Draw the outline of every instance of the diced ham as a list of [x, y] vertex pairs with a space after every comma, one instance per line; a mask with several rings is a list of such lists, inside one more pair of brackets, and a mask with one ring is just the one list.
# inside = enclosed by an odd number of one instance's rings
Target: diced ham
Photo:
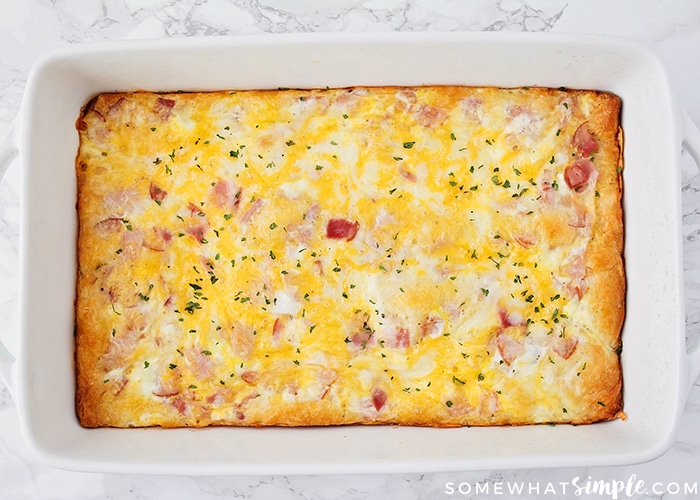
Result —
[[388, 211], [384, 208], [380, 208], [378, 211], [370, 228], [362, 231], [359, 235], [361, 243], [366, 246], [368, 251], [365, 255], [367, 261], [377, 257], [382, 253], [379, 249], [382, 247], [386, 248], [391, 246], [394, 242], [390, 239], [395, 233], [391, 233], [391, 225], [396, 223], [395, 217]]
[[272, 332], [272, 338], [275, 343], [277, 343], [280, 341], [282, 333], [285, 327], [285, 322], [280, 318], [276, 318], [273, 325]]
[[168, 229], [159, 227], [154, 227], [153, 230], [165, 243], [170, 243], [172, 240], [172, 235]]
[[560, 100], [559, 104], [560, 108], [559, 107], [560, 111], [563, 111], [562, 122], [567, 123], [571, 118], [574, 114], [578, 107], [578, 99], [572, 99], [569, 95]]
[[448, 115], [447, 110], [438, 107], [427, 105], [421, 105], [416, 114], [416, 119], [422, 126], [433, 128], [437, 127], [444, 122]]
[[410, 334], [408, 329], [403, 327], [396, 328], [395, 347], [401, 348], [405, 348], [409, 347], [410, 343]]
[[283, 392], [289, 395], [294, 396], [298, 396], [299, 392], [299, 385], [296, 381], [292, 380], [289, 380], [285, 385], [283, 389]]
[[111, 117], [119, 113], [122, 107], [126, 102], [126, 98], [124, 97], [120, 97], [120, 98], [110, 105], [106, 113], [107, 117]]
[[475, 120], [479, 120], [480, 116], [481, 109], [483, 105], [483, 100], [479, 98], [474, 96], [470, 96], [460, 101], [460, 107], [462, 112], [468, 119]]
[[519, 233], [512, 236], [515, 237], [514, 238], [519, 245], [526, 249], [530, 248], [537, 243], [537, 236], [532, 233]]
[[571, 227], [581, 229], [589, 226], [590, 222], [589, 218], [588, 213], [584, 207], [574, 204], [572, 208], [572, 213], [567, 221], [567, 225]]
[[175, 380], [170, 380], [166, 382], [161, 380], [158, 385], [156, 389], [152, 391], [153, 395], [160, 397], [171, 397], [180, 394], [180, 390]]
[[344, 219], [330, 219], [327, 224], [326, 231], [326, 236], [331, 239], [344, 239], [347, 241], [353, 240], [357, 234], [359, 229], [359, 222], [354, 222]]
[[323, 387], [327, 387], [331, 385], [337, 379], [338, 373], [334, 370], [329, 368], [325, 368], [320, 371], [318, 377], [319, 381]]
[[197, 216], [203, 217], [204, 216], [204, 212], [202, 211], [200, 207], [191, 202], [188, 203], [188, 207], [190, 214], [188, 214], [192, 217]]
[[247, 383], [252, 385], [256, 383], [260, 378], [260, 373], [256, 371], [249, 370], [244, 372], [240, 375], [241, 379]]
[[491, 415], [495, 414], [498, 410], [500, 405], [499, 406], [499, 402], [498, 393], [494, 391], [491, 391], [489, 396], [488, 399], [488, 410], [490, 411]]
[[[270, 298], [275, 297], [277, 293], [273, 284], [266, 276], [260, 276], [259, 279], [254, 279], [249, 281], [247, 289], [247, 292], [250, 298], [252, 304], [263, 306], [270, 306], [269, 302]], [[273, 306], [272, 309], [275, 309], [278, 314], [284, 314], [283, 307], [278, 308]], [[297, 312], [295, 308], [292, 312], [293, 313]]]
[[157, 101], [157, 105], [172, 109], [173, 108], [175, 104], [175, 100], [166, 98], [158, 97], [156, 101]]
[[454, 394], [446, 399], [444, 406], [450, 416], [455, 417], [461, 417], [467, 414], [472, 413], [475, 409], [468, 401], [467, 399], [463, 397], [456, 394]]
[[[86, 108], [86, 118], [90, 114], [96, 115], [102, 122], [106, 122], [105, 116], [99, 111], [93, 107], [91, 102]], [[83, 131], [87, 130], [88, 126], [87, 122], [81, 119], [77, 122], [77, 126], [78, 130]], [[101, 127], [100, 131], [105, 131], [107, 130]], [[104, 134], [99, 134], [102, 135]]]
[[186, 229], [187, 234], [193, 236], [197, 241], [201, 243], [206, 240], [205, 235], [208, 228], [208, 224], [202, 223], [203, 224], [192, 225]]
[[574, 146], [583, 157], [588, 157], [598, 149], [598, 144], [591, 134], [588, 126], [588, 122], [583, 122], [577, 129], [574, 134], [572, 141]]
[[134, 259], [139, 255], [143, 247], [144, 238], [143, 231], [131, 229], [133, 230], [128, 230], [122, 233], [121, 240], [121, 256], [129, 260]]
[[481, 417], [487, 419], [493, 417], [498, 410], [500, 406], [499, 402], [498, 395], [495, 391], [490, 391], [488, 392], [483, 392], [480, 396], [479, 401], [478, 412]]
[[533, 140], [540, 136], [541, 119], [533, 110], [530, 106], [522, 105], [513, 105], [508, 107], [506, 112], [508, 117], [507, 134], [507, 138], [513, 141], [514, 148], [520, 147], [520, 145], [529, 143]]
[[106, 234], [113, 233], [120, 231], [124, 226], [123, 222], [121, 218], [108, 218], [96, 223], [94, 227], [96, 231], [102, 234]]
[[351, 338], [351, 345], [357, 350], [362, 350], [367, 348], [376, 344], [373, 331], [367, 327], [365, 327], [360, 331], [354, 333]]
[[143, 243], [144, 247], [154, 251], [158, 251], [160, 252], [165, 251], [172, 240], [172, 235], [166, 228], [160, 227], [153, 227], [151, 232], [144, 235], [144, 241]]
[[200, 255], [199, 258], [200, 262], [201, 262], [203, 267], [208, 271], [206, 272], [213, 272], [214, 268], [214, 264], [212, 260], [203, 255]]
[[411, 342], [410, 332], [406, 327], [400, 326], [393, 326], [389, 324], [382, 327], [381, 333], [381, 337], [387, 347], [394, 349], [404, 349], [409, 347]]
[[387, 226], [396, 222], [394, 215], [390, 212], [384, 208], [380, 208], [377, 213], [375, 217], [374, 223], [372, 228], [372, 232], [378, 231], [382, 231]]
[[555, 178], [554, 177], [554, 173], [548, 169], [543, 169], [540, 179], [538, 183], [538, 190], [540, 198], [545, 204], [549, 205], [553, 204], [555, 192], [554, 185]]
[[345, 92], [337, 95], [336, 101], [336, 105], [340, 105], [341, 109], [345, 110], [349, 116], [355, 116], [356, 114], [357, 107], [362, 102], [359, 98], [369, 93], [368, 89], [364, 88], [352, 88], [354, 89], [349, 89]]
[[532, 116], [533, 112], [530, 108], [520, 105], [513, 105], [508, 108], [507, 113], [509, 117], [514, 118], [521, 115], [526, 114], [524, 115]]
[[232, 328], [230, 335], [231, 347], [236, 355], [244, 359], [248, 359], [252, 353], [254, 348], [255, 338], [251, 329], [237, 322]]
[[586, 187], [590, 180], [594, 180], [597, 176], [597, 171], [591, 160], [587, 158], [582, 158], [575, 161], [573, 164], [566, 167], [564, 174], [565, 181], [568, 187], [576, 192], [580, 192]]
[[194, 237], [196, 241], [202, 243], [206, 242], [206, 234], [210, 227], [210, 225], [205, 213], [195, 203], [189, 202], [187, 207], [182, 209], [178, 215], [178, 219], [182, 221], [183, 227], [178, 231], [181, 237], [186, 234]]
[[150, 197], [154, 202], [160, 203], [164, 200], [168, 193], [164, 190], [155, 184], [156, 183], [150, 182], [149, 193]]
[[260, 393], [256, 392], [252, 392], [241, 399], [239, 403], [235, 405], [237, 408], [241, 408], [246, 405], [247, 405], [247, 403], [259, 397]]
[[403, 111], [411, 113], [415, 116], [416, 121], [423, 126], [433, 128], [438, 126], [443, 123], [449, 114], [447, 110], [439, 107], [425, 104], [419, 104], [417, 93], [411, 89], [402, 89], [395, 94], [396, 99], [395, 104], [395, 109], [400, 112]]
[[262, 199], [256, 199], [247, 209], [243, 214], [240, 219], [241, 223], [246, 224], [251, 221], [252, 218], [259, 212], [262, 207], [264, 203]]
[[356, 99], [357, 93], [352, 90], [348, 90], [347, 92], [340, 94], [336, 97], [336, 103], [344, 104], [349, 103], [353, 103]]
[[176, 103], [175, 100], [161, 97], [158, 97], [154, 105], [153, 110], [154, 114], [162, 121], [164, 122], [168, 120]]
[[143, 243], [143, 247], [156, 252], [165, 252], [165, 246], [162, 241], [158, 241], [158, 240], [154, 238], [145, 239]]
[[376, 345], [376, 334], [369, 322], [369, 314], [365, 313], [361, 313], [359, 312], [351, 318], [348, 328], [350, 332], [349, 338], [344, 339], [350, 350], [354, 352], [359, 352], [369, 347]]
[[417, 176], [412, 172], [403, 168], [399, 168], [399, 174], [403, 177], [411, 182], [416, 182], [417, 180]]
[[455, 302], [449, 302], [444, 304], [445, 311], [447, 315], [450, 320], [457, 320], [461, 318], [464, 314], [465, 310], [464, 305], [466, 304], [458, 304]]
[[127, 188], [125, 189], [118, 189], [105, 194], [103, 201], [103, 205], [108, 211], [112, 217], [123, 218], [125, 214], [129, 212], [133, 206], [134, 200], [139, 199], [139, 197], [135, 189]]
[[378, 413], [386, 404], [388, 395], [383, 389], [376, 387], [372, 389], [371, 398], [372, 404]]
[[239, 206], [241, 199], [242, 189], [236, 186], [231, 182], [227, 180], [218, 180], [212, 188], [212, 195], [215, 205], [221, 208], [234, 210]]
[[206, 401], [208, 406], [211, 407], [218, 407], [223, 401], [223, 396], [221, 392], [217, 391], [207, 396]]
[[302, 219], [298, 222], [290, 224], [286, 227], [287, 233], [291, 239], [299, 243], [306, 245], [310, 244], [314, 234], [314, 224], [320, 211], [320, 206], [317, 204], [312, 204], [305, 213]]
[[568, 337], [564, 338], [560, 338], [554, 343], [553, 348], [554, 352], [556, 353], [564, 359], [568, 359], [574, 352], [578, 344], [578, 338], [574, 337]]
[[289, 238], [294, 241], [305, 246], [310, 244], [313, 234], [313, 230], [312, 225], [308, 224], [300, 223], [294, 223], [290, 224], [286, 227]]
[[415, 91], [410, 89], [403, 89], [398, 91], [395, 95], [396, 98], [395, 107], [398, 111], [403, 111], [410, 110], [417, 101], [417, 95]]
[[244, 397], [233, 407], [237, 410], [235, 414], [237, 419], [241, 421], [245, 420], [246, 417], [244, 412], [240, 410], [245, 408], [250, 401], [255, 399], [261, 395], [256, 392], [252, 392]]
[[430, 315], [424, 321], [420, 326], [421, 338], [435, 338], [440, 336], [444, 333], [445, 325], [445, 321], [441, 318], [436, 316]]
[[331, 385], [337, 380], [337, 373], [335, 370], [328, 368], [324, 368], [319, 372], [318, 379], [320, 384], [323, 390], [322, 391], [319, 399], [323, 399], [326, 395], [330, 389]]
[[312, 205], [311, 205], [307, 211], [305, 213], [303, 220], [307, 222], [312, 223], [317, 219], [320, 212], [320, 205], [316, 203]]
[[585, 282], [586, 269], [586, 265], [584, 252], [579, 251], [570, 255], [565, 261], [562, 266], [562, 270], [565, 276], [568, 277], [568, 285], [567, 285], [571, 292], [575, 294], [580, 301], [587, 289], [587, 286]]
[[303, 96], [303, 101], [301, 98], [296, 104], [310, 113], [315, 113], [321, 116], [325, 115], [331, 104], [331, 101], [328, 96], [320, 94], [312, 94]]
[[186, 401], [181, 397], [177, 397], [172, 400], [171, 404], [179, 413], [183, 415], [186, 413], [188, 406]]
[[503, 332], [499, 332], [496, 337], [496, 344], [502, 359], [509, 367], [517, 357], [522, 354], [525, 350], [524, 346], [519, 342], [511, 338], [510, 336]]
[[499, 317], [502, 328], [508, 328], [514, 326], [522, 326], [524, 323], [522, 316], [516, 312], [508, 312], [502, 309], [499, 312]]
[[113, 369], [122, 365], [124, 359], [131, 355], [140, 338], [143, 336], [146, 326], [145, 322], [137, 322], [134, 320], [130, 320], [123, 332], [119, 332], [110, 338], [110, 342], [106, 352], [100, 359], [100, 363], [106, 373]]
[[[111, 127], [106, 126], [106, 120], [105, 115], [109, 112], [109, 108], [100, 106], [100, 110], [96, 109], [97, 102], [97, 98], [93, 98], [87, 105], [85, 109], [85, 119], [79, 119], [76, 124], [78, 130], [87, 133], [91, 139], [103, 144], [107, 142], [112, 133]], [[109, 97], [104, 104], [109, 107]], [[95, 119], [99, 120], [102, 123], [96, 123]], [[90, 123], [90, 127], [88, 131], [88, 123]]]
[[105, 372], [107, 372], [116, 367], [120, 366], [121, 360], [128, 355], [131, 349], [133, 349], [133, 344], [139, 336], [137, 335], [132, 335], [137, 332], [132, 331], [123, 336], [117, 336], [112, 338], [106, 352], [100, 357], [100, 364], [102, 364]]
[[128, 377], [123, 376], [118, 379], [114, 381], [112, 388], [113, 394], [115, 395], [119, 395], [124, 389], [129, 381]]
[[204, 379], [212, 377], [214, 373], [213, 364], [206, 350], [196, 347], [191, 347], [185, 351], [185, 359], [189, 368], [196, 377], [200, 379]]
[[227, 388], [220, 387], [214, 392], [208, 396], [207, 395], [206, 401], [209, 408], [216, 408], [220, 407], [225, 403], [233, 398], [231, 389]]

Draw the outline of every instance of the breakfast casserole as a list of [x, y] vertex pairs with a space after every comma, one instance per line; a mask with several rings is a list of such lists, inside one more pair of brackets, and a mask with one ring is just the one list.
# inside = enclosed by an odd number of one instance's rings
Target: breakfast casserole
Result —
[[626, 307], [623, 257], [621, 100], [608, 92], [569, 89], [424, 86], [154, 93], [146, 91], [100, 94], [84, 106], [76, 124], [81, 142], [76, 161], [79, 224], [76, 311], [76, 408], [81, 425], [88, 427], [319, 426], [349, 424], [388, 424], [444, 427], [554, 423], [582, 424], [625, 417], [622, 412], [621, 331]]

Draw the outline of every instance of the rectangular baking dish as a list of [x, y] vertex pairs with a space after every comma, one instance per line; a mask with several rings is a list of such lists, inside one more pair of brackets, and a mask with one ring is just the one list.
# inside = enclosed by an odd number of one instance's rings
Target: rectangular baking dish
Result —
[[[630, 464], [654, 459], [669, 448], [689, 390], [700, 369], [698, 348], [688, 352], [684, 333], [680, 192], [680, 155], [683, 142], [691, 153], [700, 151], [697, 129], [679, 112], [667, 77], [658, 59], [643, 46], [625, 40], [587, 36], [556, 36], [549, 34], [392, 33], [388, 34], [296, 34], [110, 43], [70, 47], [44, 57], [35, 65], [28, 82], [14, 140], [0, 156], [8, 161], [14, 148], [20, 151], [23, 173], [21, 238], [20, 328], [16, 358], [2, 351], [0, 359], [6, 375], [10, 375], [25, 438], [44, 462], [62, 468], [92, 471], [202, 474], [426, 472], [477, 469]], [[77, 141], [75, 122], [81, 107], [97, 92], [145, 89], [158, 91], [370, 85], [416, 85], [449, 84], [489, 86], [540, 86], [600, 89], [622, 96], [625, 140], [624, 198], [628, 292], [622, 355], [626, 419], [584, 426], [540, 426], [444, 429], [397, 427], [142, 429], [85, 429], [79, 426], [74, 411], [73, 313], [76, 261], [76, 191], [74, 169]]]

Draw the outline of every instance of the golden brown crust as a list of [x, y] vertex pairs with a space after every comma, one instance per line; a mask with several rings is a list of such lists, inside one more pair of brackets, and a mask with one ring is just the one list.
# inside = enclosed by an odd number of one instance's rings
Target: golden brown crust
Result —
[[[590, 122], [591, 128], [600, 140], [601, 147], [595, 152], [596, 159], [610, 168], [600, 169], [596, 189], [597, 217], [586, 253], [586, 258], [589, 290], [584, 299], [590, 302], [603, 343], [599, 357], [608, 357], [612, 366], [619, 362], [619, 356], [622, 347], [620, 334], [625, 317], [625, 296], [626, 284], [622, 257], [624, 240], [622, 210], [622, 137], [619, 122], [621, 103], [619, 97], [609, 94], [601, 94], [594, 108]], [[605, 373], [598, 373], [591, 386], [597, 389], [586, 398], [593, 409], [590, 421], [617, 418], [617, 414], [622, 410], [622, 374], [620, 369]]]
[[385, 88], [157, 94], [146, 92], [100, 94], [86, 105], [76, 123], [81, 142], [76, 162], [79, 228], [76, 315], [76, 411], [85, 427], [393, 424], [447, 427], [541, 423], [587, 423], [623, 417], [620, 358], [625, 292], [623, 253], [621, 100], [610, 93], [577, 90], [444, 87]]

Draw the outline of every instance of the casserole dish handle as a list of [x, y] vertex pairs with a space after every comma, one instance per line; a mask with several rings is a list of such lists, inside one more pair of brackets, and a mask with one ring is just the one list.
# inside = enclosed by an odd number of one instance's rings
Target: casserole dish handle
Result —
[[[13, 123], [7, 136], [0, 145], [0, 180], [3, 178], [9, 166], [17, 156], [18, 150], [15, 140], [15, 124]], [[0, 379], [12, 392], [12, 381], [11, 379], [12, 369], [15, 363], [15, 358], [0, 340]]]
[[[682, 146], [692, 157], [697, 167], [700, 169], [700, 130], [686, 111], [683, 114], [683, 135]], [[696, 339], [688, 351], [689, 376], [688, 385], [688, 390], [691, 389], [700, 375], [700, 339]]]

